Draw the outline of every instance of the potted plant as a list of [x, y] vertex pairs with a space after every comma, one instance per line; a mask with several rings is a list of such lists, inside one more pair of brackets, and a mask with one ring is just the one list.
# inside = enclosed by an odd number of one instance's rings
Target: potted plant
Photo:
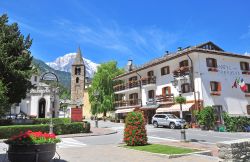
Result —
[[33, 132], [29, 130], [29, 131], [23, 133], [22, 131], [19, 135], [16, 135], [4, 141], [5, 143], [9, 145], [8, 152], [8, 157], [9, 161], [14, 162], [48, 162], [54, 157], [56, 149], [56, 143], [60, 142], [60, 139], [56, 138], [55, 134], [43, 133], [39, 131], [40, 132]]

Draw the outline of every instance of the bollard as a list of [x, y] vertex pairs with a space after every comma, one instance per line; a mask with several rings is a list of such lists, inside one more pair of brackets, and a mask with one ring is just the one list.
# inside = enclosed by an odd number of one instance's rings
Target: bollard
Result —
[[95, 127], [98, 128], [98, 119], [96, 119], [95, 122]]
[[181, 142], [186, 142], [186, 134], [185, 129], [181, 129]]

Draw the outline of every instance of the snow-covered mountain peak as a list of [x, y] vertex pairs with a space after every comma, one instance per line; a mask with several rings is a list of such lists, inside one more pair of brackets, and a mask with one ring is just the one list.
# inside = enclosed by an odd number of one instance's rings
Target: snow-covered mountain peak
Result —
[[[64, 71], [69, 72], [71, 72], [71, 66], [73, 63], [77, 53], [68, 53], [63, 56], [56, 58], [56, 60], [52, 62], [47, 62], [46, 64], [51, 67], [55, 69], [56, 70]], [[92, 78], [93, 78], [94, 73], [97, 71], [97, 66], [98, 68], [99, 64], [95, 63], [88, 59], [83, 58], [84, 63], [86, 67], [86, 76]]]

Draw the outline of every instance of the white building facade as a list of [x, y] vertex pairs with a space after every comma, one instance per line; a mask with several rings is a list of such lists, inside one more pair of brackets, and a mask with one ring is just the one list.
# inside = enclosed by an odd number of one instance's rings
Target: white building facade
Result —
[[58, 117], [59, 113], [59, 97], [58, 93], [59, 93], [58, 89], [54, 89], [50, 86], [44, 83], [40, 82], [40, 76], [38, 75], [32, 75], [31, 80], [30, 80], [33, 86], [34, 84], [35, 88], [31, 89], [29, 93], [27, 93], [26, 98], [21, 100], [21, 102], [17, 105], [19, 106], [14, 106], [14, 108], [12, 108], [12, 114], [17, 114], [21, 113], [24, 114], [29, 117], [40, 118]]
[[[226, 52], [212, 42], [208, 42], [197, 46], [180, 49], [175, 53], [167, 54], [161, 58], [152, 61], [136, 69], [131, 69], [126, 73], [119, 76], [114, 79], [116, 83], [114, 89], [116, 96], [115, 106], [117, 115], [121, 118], [128, 112], [140, 109], [144, 111], [145, 118], [150, 122], [152, 117], [155, 113], [173, 113], [179, 116], [180, 106], [174, 103], [174, 97], [181, 95], [187, 98], [187, 102], [183, 106], [184, 116], [186, 120], [192, 122], [195, 111], [198, 111], [206, 106], [212, 106], [215, 108], [218, 119], [221, 123], [221, 116], [223, 112], [227, 112], [229, 115], [240, 116], [250, 116], [250, 73], [249, 69], [250, 57]], [[243, 81], [247, 87], [246, 91], [242, 91], [239, 86], [233, 87], [235, 80], [239, 80], [239, 84], [243, 86]]]

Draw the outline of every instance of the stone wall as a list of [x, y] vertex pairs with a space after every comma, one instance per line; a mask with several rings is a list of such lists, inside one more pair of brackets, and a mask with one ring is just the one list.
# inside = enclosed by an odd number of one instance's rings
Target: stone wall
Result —
[[242, 139], [238, 140], [228, 141], [217, 143], [219, 154], [219, 158], [221, 158], [221, 161], [224, 162], [250, 162], [250, 139]]

